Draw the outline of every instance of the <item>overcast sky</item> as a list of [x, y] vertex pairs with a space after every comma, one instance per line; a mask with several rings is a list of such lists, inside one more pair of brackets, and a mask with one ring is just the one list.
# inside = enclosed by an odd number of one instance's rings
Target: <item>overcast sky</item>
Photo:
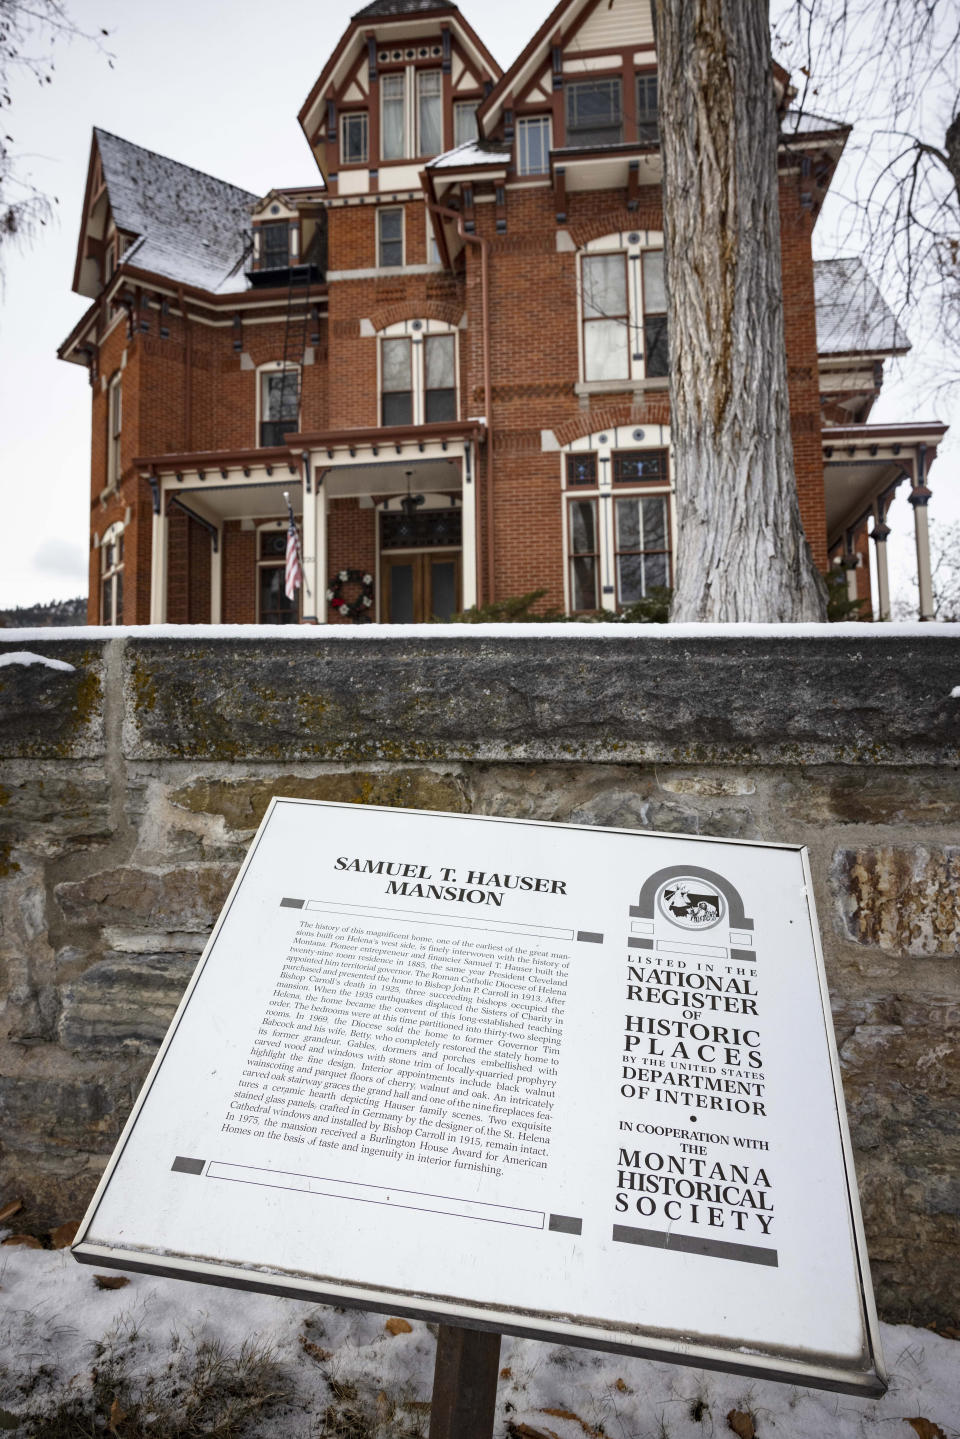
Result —
[[[166, 0], [161, 6], [122, 0], [72, 0], [70, 11], [82, 29], [108, 28], [113, 69], [95, 46], [78, 40], [58, 48], [54, 85], [41, 88], [28, 79], [14, 85], [14, 107], [3, 120], [35, 184], [58, 197], [58, 219], [22, 255], [4, 244], [5, 286], [0, 301], [0, 517], [6, 561], [0, 575], [0, 608], [86, 593], [90, 483], [90, 393], [85, 369], [58, 361], [55, 351], [89, 304], [70, 290], [92, 126], [97, 126], [259, 194], [275, 186], [312, 184], [316, 167], [296, 119], [297, 111], [360, 0], [289, 0], [273, 6], [251, 0]], [[931, 350], [923, 335], [910, 331], [915, 350], [898, 377], [889, 376], [872, 420], [954, 419], [957, 433], [931, 473], [931, 516], [960, 518], [957, 472], [960, 449], [960, 410], [952, 415], [925, 395]], [[461, 8], [502, 66], [512, 61], [552, 8], [548, 0], [462, 0]], [[913, 568], [909, 540], [912, 518], [902, 490], [891, 515], [894, 572], [903, 576]], [[819, 253], [830, 254], [834, 219], [826, 212], [818, 225]]]

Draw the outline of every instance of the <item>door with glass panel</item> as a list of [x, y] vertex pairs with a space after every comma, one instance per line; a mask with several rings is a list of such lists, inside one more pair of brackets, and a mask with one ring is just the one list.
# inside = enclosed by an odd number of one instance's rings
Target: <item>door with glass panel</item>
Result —
[[447, 620], [461, 608], [460, 587], [460, 554], [430, 552], [383, 555], [381, 563], [382, 619], [389, 623], [423, 623], [434, 619]]

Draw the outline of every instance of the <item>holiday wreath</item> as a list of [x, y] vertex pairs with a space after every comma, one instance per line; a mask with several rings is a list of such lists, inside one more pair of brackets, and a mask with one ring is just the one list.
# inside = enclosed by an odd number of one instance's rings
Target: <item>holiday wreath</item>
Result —
[[[327, 598], [331, 606], [339, 616], [359, 623], [371, 622], [369, 611], [374, 605], [374, 583], [372, 574], [355, 569], [344, 569], [338, 572], [334, 581], [327, 590]], [[360, 584], [361, 592], [353, 602], [345, 600], [343, 593], [344, 584]]]

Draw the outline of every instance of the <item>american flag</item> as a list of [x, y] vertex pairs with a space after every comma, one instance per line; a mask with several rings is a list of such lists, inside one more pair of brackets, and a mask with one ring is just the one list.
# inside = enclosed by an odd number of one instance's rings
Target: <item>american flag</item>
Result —
[[289, 525], [288, 523], [285, 569], [285, 596], [291, 601], [295, 599], [297, 590], [303, 582], [303, 573], [301, 559], [299, 538], [292, 508], [288, 502]]

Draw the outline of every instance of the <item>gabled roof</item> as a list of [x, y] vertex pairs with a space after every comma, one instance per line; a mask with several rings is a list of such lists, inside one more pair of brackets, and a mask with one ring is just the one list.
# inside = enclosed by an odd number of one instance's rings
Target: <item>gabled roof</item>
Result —
[[910, 341], [858, 257], [814, 261], [814, 273], [818, 355], [901, 354], [910, 349]]
[[367, 5], [350, 18], [354, 21], [361, 21], [381, 17], [391, 17], [434, 10], [451, 8], [450, 0], [373, 0], [373, 3]]
[[245, 286], [240, 273], [251, 207], [259, 197], [235, 186], [101, 130], [94, 131], [111, 211], [117, 228], [139, 238], [122, 258], [168, 279], [214, 291]]

